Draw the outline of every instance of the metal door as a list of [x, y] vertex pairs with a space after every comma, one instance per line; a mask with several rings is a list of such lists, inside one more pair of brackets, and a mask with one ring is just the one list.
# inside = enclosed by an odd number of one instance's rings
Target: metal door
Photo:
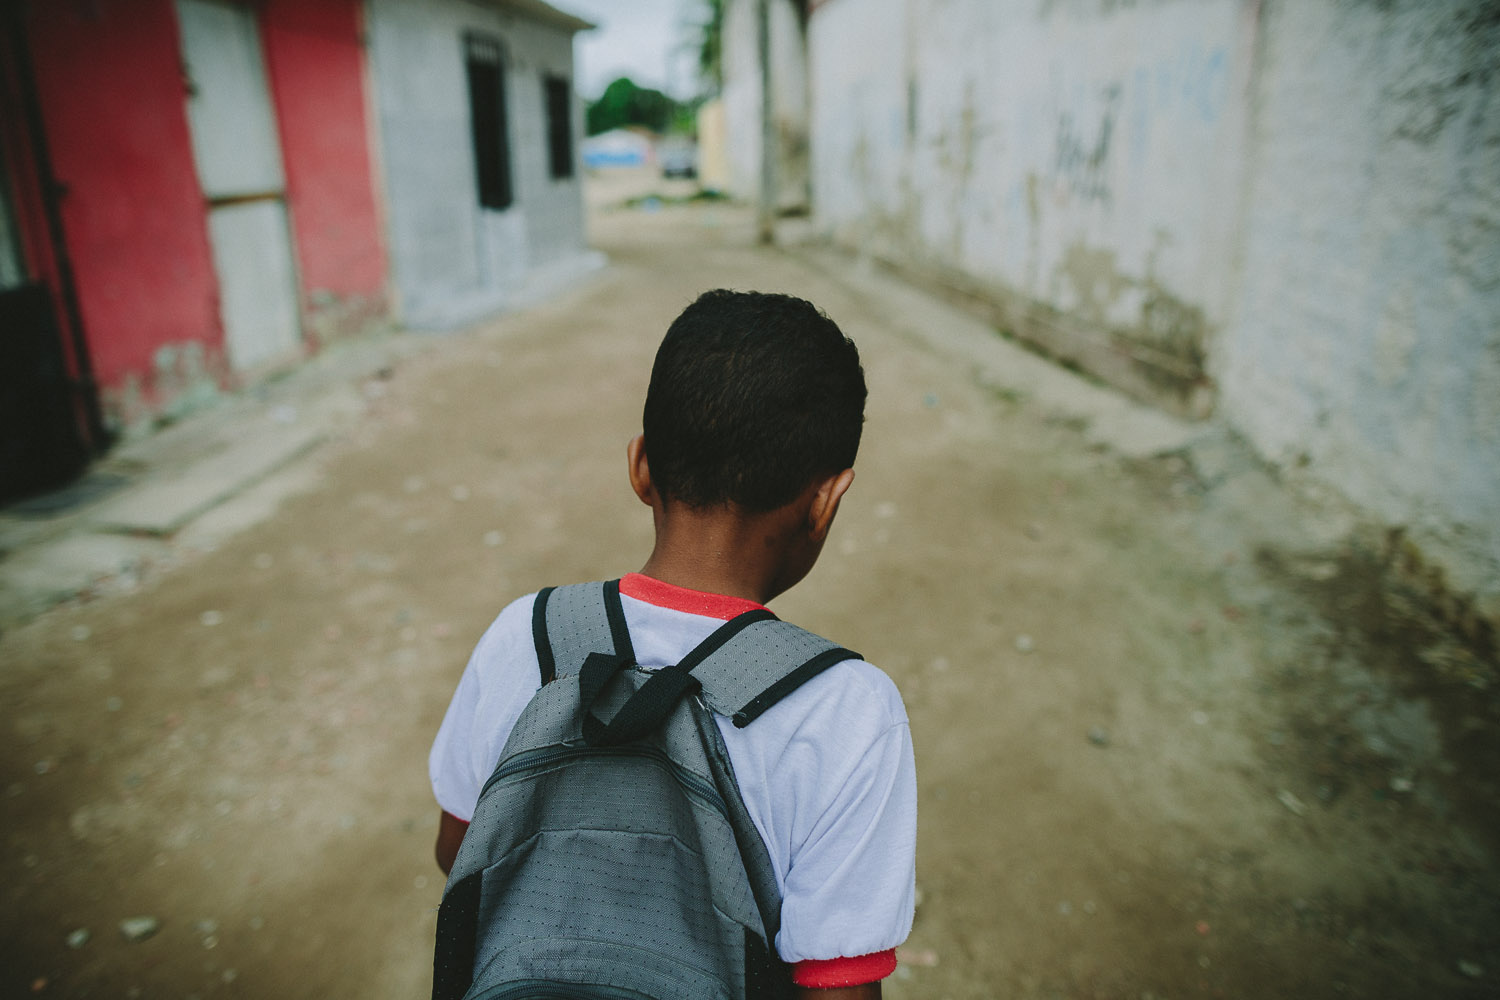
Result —
[[295, 357], [301, 342], [296, 277], [288, 226], [281, 155], [254, 9], [206, 0], [177, 0], [184, 63], [189, 83], [188, 111], [197, 173], [209, 210], [209, 231], [220, 294], [220, 306], [230, 364], [238, 372]]

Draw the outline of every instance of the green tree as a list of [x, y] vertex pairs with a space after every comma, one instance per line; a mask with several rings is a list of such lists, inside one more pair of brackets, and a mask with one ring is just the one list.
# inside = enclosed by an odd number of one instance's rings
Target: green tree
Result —
[[639, 87], [627, 77], [621, 77], [610, 83], [600, 97], [586, 107], [586, 129], [588, 134], [593, 135], [623, 126], [642, 126], [657, 132], [667, 131], [677, 119], [679, 110], [677, 102], [656, 89]]

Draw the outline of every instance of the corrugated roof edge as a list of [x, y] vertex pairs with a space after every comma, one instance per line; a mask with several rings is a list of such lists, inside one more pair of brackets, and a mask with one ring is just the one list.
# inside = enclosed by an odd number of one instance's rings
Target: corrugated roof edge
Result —
[[542, 22], [564, 28], [572, 32], [587, 30], [597, 27], [595, 24], [554, 7], [542, 0], [498, 0], [497, 5], [531, 17]]

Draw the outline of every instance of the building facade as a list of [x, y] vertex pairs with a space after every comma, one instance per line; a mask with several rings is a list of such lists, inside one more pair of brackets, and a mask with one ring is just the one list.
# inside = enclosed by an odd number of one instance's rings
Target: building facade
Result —
[[571, 35], [586, 24], [536, 0], [430, 3], [396, 0], [72, 0], [4, 4], [0, 14], [0, 374], [0, 499], [44, 487], [73, 473], [114, 434], [183, 412], [219, 392], [295, 363], [328, 339], [386, 316], [418, 325], [463, 323], [511, 303], [546, 276], [596, 259], [585, 253], [572, 82]]
[[465, 323], [599, 266], [603, 258], [586, 250], [579, 156], [581, 118], [572, 89], [572, 35], [590, 24], [538, 2], [471, 3], [466, 0], [369, 0], [370, 49], [390, 226], [393, 275], [403, 320], [412, 326], [444, 328]]

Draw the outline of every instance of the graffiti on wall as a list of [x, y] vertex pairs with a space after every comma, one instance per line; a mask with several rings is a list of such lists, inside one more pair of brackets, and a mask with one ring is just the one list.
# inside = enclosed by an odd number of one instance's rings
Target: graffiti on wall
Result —
[[1226, 48], [1192, 43], [1181, 46], [1157, 59], [1100, 81], [1087, 90], [1090, 100], [1075, 101], [1058, 115], [1054, 139], [1052, 173], [1063, 189], [1082, 202], [1109, 205], [1113, 195], [1110, 179], [1110, 155], [1124, 141], [1135, 166], [1144, 164], [1161, 128], [1199, 130], [1216, 126], [1228, 97], [1228, 64]]
[[1086, 202], [1110, 203], [1107, 166], [1120, 103], [1122, 89], [1118, 82], [1105, 86], [1102, 97], [1102, 109], [1097, 124], [1090, 128], [1081, 125], [1071, 112], [1065, 111], [1059, 116], [1056, 138], [1054, 174], [1077, 197]]

